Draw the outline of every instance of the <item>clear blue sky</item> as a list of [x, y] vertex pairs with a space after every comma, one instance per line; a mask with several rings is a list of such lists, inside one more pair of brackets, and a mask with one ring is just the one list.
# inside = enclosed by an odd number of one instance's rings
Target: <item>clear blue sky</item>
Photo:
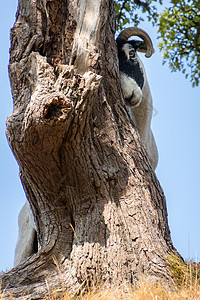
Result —
[[[154, 114], [152, 122], [152, 127], [157, 143], [159, 154], [159, 163], [156, 172], [166, 196], [169, 219], [169, 224], [174, 245], [183, 257], [187, 259], [189, 254], [191, 259], [196, 259], [196, 255], [200, 261], [200, 239], [199, 235], [200, 221], [200, 177], [199, 175], [200, 165], [200, 87], [192, 88], [188, 79], [187, 81], [181, 73], [170, 73], [167, 65], [162, 66], [162, 62], [161, 53], [157, 50], [156, 29], [147, 24], [143, 27], [151, 36], [155, 46], [156, 52], [151, 59], [145, 59], [142, 55], [142, 59], [145, 65], [154, 103]], [[25, 201], [25, 196], [19, 178], [19, 169], [8, 145], [5, 135], [5, 124], [7, 116], [12, 112], [12, 99], [11, 95], [7, 69], [8, 65], [9, 31], [14, 22], [17, 5], [17, 0], [10, 0], [8, 1], [1, 1], [0, 14], [0, 39], [1, 43], [0, 52], [0, 84], [1, 88], [0, 121], [0, 216], [0, 271], [10, 269], [13, 265], [14, 250], [17, 238], [18, 227], [17, 220], [20, 209]]]

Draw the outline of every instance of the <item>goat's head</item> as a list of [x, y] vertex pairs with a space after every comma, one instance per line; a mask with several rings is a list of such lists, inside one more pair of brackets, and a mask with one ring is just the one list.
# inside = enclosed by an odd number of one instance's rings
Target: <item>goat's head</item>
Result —
[[[123, 30], [116, 39], [118, 50], [119, 65], [120, 77], [121, 85], [123, 94], [127, 105], [130, 106], [138, 106], [142, 99], [142, 91], [144, 84], [145, 79], [145, 75], [143, 67], [141, 62], [136, 52], [136, 51], [145, 53], [145, 55], [147, 58], [151, 57], [154, 52], [153, 45], [151, 39], [147, 33], [143, 30], [139, 28], [135, 27], [131, 27]], [[143, 41], [133, 40], [128, 40], [131, 36], [136, 36], [140, 37]]]

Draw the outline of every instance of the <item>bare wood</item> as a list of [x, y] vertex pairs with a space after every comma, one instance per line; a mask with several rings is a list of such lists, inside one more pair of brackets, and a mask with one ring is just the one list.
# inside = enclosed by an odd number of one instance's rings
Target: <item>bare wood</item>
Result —
[[115, 25], [113, 1], [99, 0], [89, 1], [77, 0], [73, 1], [53, 0], [19, 0], [19, 4], [16, 22], [11, 34], [10, 64], [9, 68], [14, 104], [14, 112], [7, 119], [7, 136], [12, 150], [19, 164], [21, 179], [36, 222], [39, 242], [39, 251], [22, 264], [2, 275], [2, 289], [6, 288], [16, 298], [26, 295], [23, 299], [41, 299], [45, 293], [64, 286], [74, 293], [83, 288], [85, 283], [101, 280], [107, 286], [125, 283], [130, 284], [138, 280], [143, 273], [150, 279], [160, 279], [169, 284], [173, 284], [165, 259], [170, 251], [176, 252], [172, 244], [167, 219], [166, 201], [161, 187], [150, 165], [138, 133], [130, 121], [123, 102], [119, 86], [116, 47], [114, 39]]

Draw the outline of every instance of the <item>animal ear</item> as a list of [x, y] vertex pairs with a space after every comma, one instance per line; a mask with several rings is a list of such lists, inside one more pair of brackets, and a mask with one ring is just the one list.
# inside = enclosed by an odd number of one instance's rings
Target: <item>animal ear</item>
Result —
[[147, 48], [146, 44], [142, 41], [135, 41], [135, 47], [136, 51], [144, 53], [146, 53], [147, 49]]

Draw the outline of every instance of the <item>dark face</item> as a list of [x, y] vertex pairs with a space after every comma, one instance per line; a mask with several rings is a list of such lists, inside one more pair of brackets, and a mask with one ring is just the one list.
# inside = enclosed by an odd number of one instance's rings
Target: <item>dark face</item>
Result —
[[129, 41], [119, 40], [121, 41], [117, 41], [118, 50], [119, 66], [119, 71], [126, 73], [127, 75], [135, 80], [137, 84], [140, 88], [142, 90], [144, 82], [144, 74], [137, 57], [136, 56], [136, 51], [139, 47], [141, 49], [142, 47], [145, 48], [145, 46], [144, 42], [136, 41]]

